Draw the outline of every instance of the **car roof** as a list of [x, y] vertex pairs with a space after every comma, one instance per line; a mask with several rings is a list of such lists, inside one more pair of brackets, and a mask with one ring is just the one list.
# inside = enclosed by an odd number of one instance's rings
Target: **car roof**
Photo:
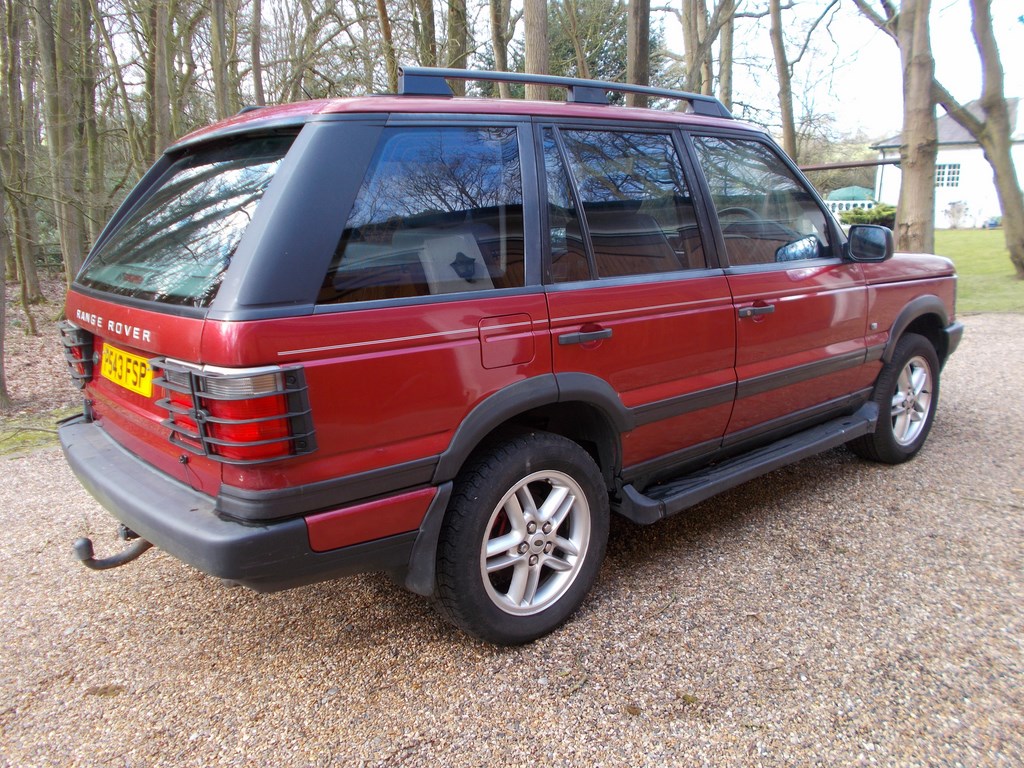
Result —
[[396, 115], [402, 114], [477, 115], [483, 114], [511, 118], [528, 117], [614, 121], [648, 121], [752, 130], [762, 133], [762, 129], [730, 118], [706, 116], [686, 111], [551, 101], [529, 101], [518, 99], [505, 99], [396, 95], [382, 95], [305, 101], [276, 106], [248, 108], [236, 115], [188, 134], [172, 146], [172, 151], [196, 143], [238, 134], [300, 125], [326, 116], [367, 114]]

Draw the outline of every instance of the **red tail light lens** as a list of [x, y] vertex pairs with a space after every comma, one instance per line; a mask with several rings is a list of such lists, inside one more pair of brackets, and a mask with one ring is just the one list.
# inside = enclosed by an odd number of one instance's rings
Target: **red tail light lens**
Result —
[[289, 421], [281, 416], [288, 412], [287, 400], [282, 394], [257, 399], [234, 401], [210, 401], [209, 432], [215, 453], [229, 459], [242, 460], [253, 460], [268, 459], [290, 454], [289, 446], [284, 441], [290, 437]]

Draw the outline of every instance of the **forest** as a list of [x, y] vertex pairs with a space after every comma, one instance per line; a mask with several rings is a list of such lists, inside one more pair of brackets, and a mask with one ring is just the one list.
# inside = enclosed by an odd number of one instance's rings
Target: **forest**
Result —
[[[904, 104], [904, 190], [897, 227], [898, 244], [913, 250], [930, 250], [928, 189], [933, 188], [935, 107], [939, 104], [976, 136], [991, 160], [1003, 202], [1007, 244], [1019, 274], [1024, 275], [1024, 206], [1009, 155], [1010, 129], [998, 52], [992, 30], [991, 0], [972, 0], [973, 34], [985, 77], [981, 114], [967, 111], [935, 79], [928, 29], [930, 0], [815, 0], [679, 0], [659, 9], [644, 0], [135, 0], [0, 0], [0, 279], [18, 286], [18, 307], [0, 303], [0, 330], [6, 312], [26, 312], [26, 332], [36, 332], [30, 307], [42, 300], [39, 271], [72, 279], [111, 213], [158, 155], [183, 134], [252, 105], [396, 91], [399, 64], [534, 72], [649, 84], [717, 95], [736, 114], [769, 126], [789, 154], [804, 164], [870, 159], [865, 146], [836, 134], [826, 115], [815, 114], [799, 100], [808, 51], [835, 43], [830, 30], [844, 1], [891, 38], [903, 57]], [[748, 93], [734, 93], [734, 69], [755, 65], [771, 72], [778, 95], [770, 111], [755, 109]], [[770, 61], [751, 62], [737, 42], [755, 33], [770, 36]], [[849, 183], [864, 169], [813, 179], [819, 187]], [[504, 84], [480, 95], [517, 99], [525, 94]], [[664, 41], [668, 32], [682, 41], [682, 53], [673, 53]], [[527, 87], [526, 98], [547, 98], [547, 92]], [[7, 399], [0, 362], [0, 409]], [[59, 307], [40, 314], [52, 320]]]

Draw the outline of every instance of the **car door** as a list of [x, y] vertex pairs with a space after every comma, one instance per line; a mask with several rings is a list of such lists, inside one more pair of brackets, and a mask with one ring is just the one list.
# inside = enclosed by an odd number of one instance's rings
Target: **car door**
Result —
[[843, 259], [839, 231], [816, 196], [767, 139], [729, 135], [692, 135], [693, 147], [718, 219], [717, 241], [727, 264], [726, 275], [732, 295], [737, 342], [736, 364], [737, 399], [727, 430], [726, 445], [790, 430], [851, 407], [864, 398], [878, 368], [866, 362], [865, 327], [867, 293], [860, 265]]
[[547, 198], [545, 244], [553, 367], [564, 397], [604, 397], [626, 411], [635, 427], [622, 437], [622, 463], [627, 481], [646, 477], [718, 447], [731, 411], [735, 384], [733, 366], [735, 325], [729, 288], [724, 273], [706, 262], [702, 224], [680, 161], [678, 137], [671, 131], [643, 127], [615, 129], [549, 124], [538, 128]]

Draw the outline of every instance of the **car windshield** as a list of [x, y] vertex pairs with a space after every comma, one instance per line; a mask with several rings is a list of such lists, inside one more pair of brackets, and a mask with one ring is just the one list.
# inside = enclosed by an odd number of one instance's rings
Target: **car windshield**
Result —
[[114, 233], [96, 250], [78, 277], [78, 283], [104, 292], [175, 305], [206, 307], [213, 300], [224, 274], [256, 208], [295, 136], [280, 136], [237, 140], [187, 153], [175, 160], [142, 201], [129, 213]]

